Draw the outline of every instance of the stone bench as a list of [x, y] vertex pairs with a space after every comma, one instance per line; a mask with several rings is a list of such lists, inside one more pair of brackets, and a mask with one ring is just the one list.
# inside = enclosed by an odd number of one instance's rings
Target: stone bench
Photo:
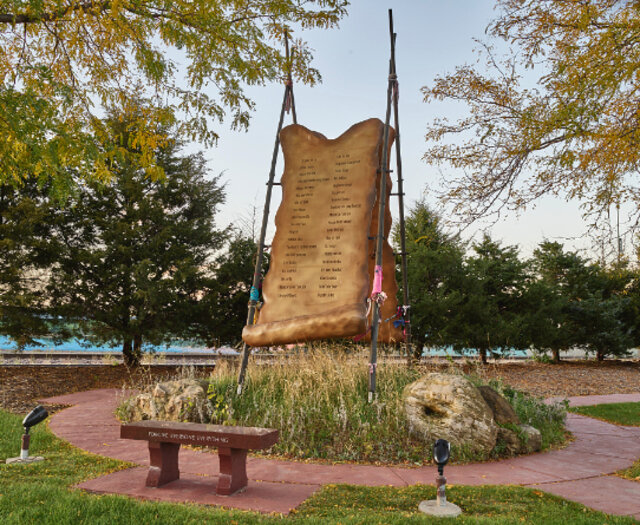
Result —
[[146, 482], [146, 487], [158, 487], [175, 480], [179, 478], [178, 453], [181, 444], [217, 447], [219, 457], [220, 473], [216, 490], [217, 495], [231, 495], [247, 487], [246, 461], [247, 451], [269, 448], [279, 440], [279, 430], [272, 429], [188, 423], [167, 421], [146, 420], [122, 425], [120, 438], [148, 441], [150, 457], [150, 467]]

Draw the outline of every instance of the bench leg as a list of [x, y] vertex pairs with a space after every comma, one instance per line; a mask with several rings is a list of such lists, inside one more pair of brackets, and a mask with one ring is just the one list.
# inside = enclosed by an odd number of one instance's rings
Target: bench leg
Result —
[[218, 448], [220, 468], [220, 473], [216, 491], [217, 495], [231, 495], [246, 488], [248, 481], [246, 470], [246, 462], [247, 450], [223, 447]]
[[150, 466], [146, 482], [146, 487], [158, 487], [172, 481], [179, 479], [178, 455], [180, 444], [172, 443], [150, 442], [149, 441]]

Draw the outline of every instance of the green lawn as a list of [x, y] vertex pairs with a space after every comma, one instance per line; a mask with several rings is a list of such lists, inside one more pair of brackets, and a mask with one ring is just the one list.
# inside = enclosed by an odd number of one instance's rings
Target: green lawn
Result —
[[571, 412], [607, 421], [619, 425], [640, 426], [640, 402], [633, 402], [629, 403], [613, 403], [569, 408]]
[[[46, 456], [46, 461], [29, 465], [6, 466], [3, 459], [18, 455], [21, 417], [0, 411], [0, 521], [3, 525], [35, 523], [39, 524], [127, 524], [135, 523], [190, 524], [212, 523], [229, 524], [377, 524], [442, 523], [416, 512], [420, 500], [435, 498], [435, 488], [427, 486], [415, 486], [404, 488], [379, 487], [373, 488], [338, 485], [326, 486], [287, 518], [201, 506], [145, 502], [119, 496], [95, 496], [68, 488], [82, 480], [127, 467], [125, 463], [85, 453], [56, 438], [42, 424], [34, 429], [31, 444], [32, 454]], [[637, 524], [633, 519], [609, 516], [535, 490], [509, 486], [477, 487], [453, 486], [448, 491], [448, 498], [462, 507], [465, 514], [455, 522], [496, 524], [519, 523], [553, 524]]]
[[[640, 402], [616, 403], [596, 405], [580, 407], [573, 407], [569, 409], [571, 412], [599, 419], [619, 425], [640, 426]], [[636, 481], [640, 481], [640, 458], [628, 469], [617, 472], [619, 476]]]

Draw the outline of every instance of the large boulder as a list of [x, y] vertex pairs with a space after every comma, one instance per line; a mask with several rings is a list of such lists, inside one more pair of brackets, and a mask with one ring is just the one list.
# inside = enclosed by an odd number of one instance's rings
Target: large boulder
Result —
[[489, 386], [478, 386], [478, 390], [491, 410], [495, 421], [498, 425], [511, 424], [519, 425], [520, 421], [511, 404], [494, 389]]
[[405, 387], [403, 394], [404, 406], [412, 434], [430, 444], [439, 438], [445, 439], [455, 445], [477, 453], [487, 454], [495, 447], [498, 430], [491, 410], [476, 387], [464, 377], [439, 373], [431, 373]]
[[182, 379], [184, 380], [169, 381], [156, 384], [151, 393], [143, 393], [133, 397], [124, 406], [125, 416], [128, 420], [133, 421], [152, 419], [175, 421], [208, 422], [211, 414], [207, 397], [203, 383], [193, 379]]

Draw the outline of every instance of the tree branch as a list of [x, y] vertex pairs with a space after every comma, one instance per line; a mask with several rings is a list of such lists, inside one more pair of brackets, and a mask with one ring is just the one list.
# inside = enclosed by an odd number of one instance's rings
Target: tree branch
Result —
[[15, 25], [46, 22], [55, 21], [72, 12], [79, 11], [88, 11], [92, 10], [103, 11], [107, 10], [110, 6], [110, 0], [96, 3], [91, 1], [73, 4], [57, 11], [47, 13], [35, 14], [22, 14], [0, 13], [0, 24], [10, 24]]

